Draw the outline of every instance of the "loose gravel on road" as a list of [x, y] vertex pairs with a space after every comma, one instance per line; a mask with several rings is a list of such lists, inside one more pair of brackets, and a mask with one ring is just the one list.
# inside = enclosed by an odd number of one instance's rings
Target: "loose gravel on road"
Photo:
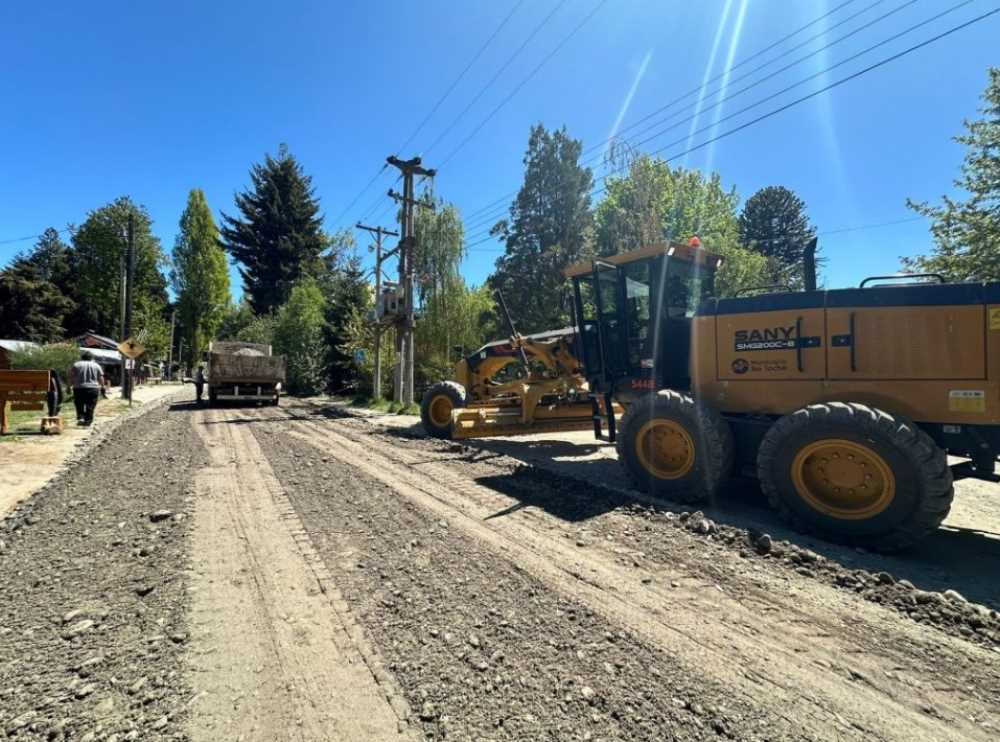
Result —
[[578, 603], [553, 593], [512, 564], [401, 499], [391, 489], [338, 462], [322, 461], [315, 449], [282, 435], [267, 435], [261, 445], [321, 554], [402, 686], [428, 737], [485, 740], [613, 740], [716, 739], [721, 735], [745, 740], [797, 738], [789, 723], [739, 703], [665, 653], [655, 651]]
[[192, 466], [202, 460], [203, 452], [191, 432], [187, 416], [160, 409], [123, 425], [116, 433], [0, 523], [0, 733], [16, 739], [132, 740], [186, 738], [181, 727], [191, 695], [183, 683], [181, 657], [187, 637], [183, 567], [187, 554]]

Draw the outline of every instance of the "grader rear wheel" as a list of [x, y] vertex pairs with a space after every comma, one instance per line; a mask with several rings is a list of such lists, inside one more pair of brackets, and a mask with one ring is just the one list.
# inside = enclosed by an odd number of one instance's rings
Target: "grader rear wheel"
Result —
[[617, 438], [618, 460], [639, 489], [674, 500], [691, 503], [709, 500], [729, 475], [733, 462], [733, 439], [728, 424], [715, 412], [686, 395], [670, 390], [665, 390], [638, 399], [630, 406], [622, 419]]
[[432, 386], [425, 392], [421, 404], [421, 418], [424, 429], [429, 435], [440, 438], [450, 438], [452, 430], [452, 410], [466, 406], [466, 389], [457, 383], [452, 381], [443, 381]]
[[906, 547], [936, 529], [947, 515], [953, 496], [953, 484], [945, 453], [921, 430], [907, 420], [858, 403], [829, 403], [808, 406], [776, 422], [765, 436], [758, 452], [758, 473], [763, 491], [782, 517], [799, 529], [831, 540], [860, 545], [880, 551], [891, 551]]

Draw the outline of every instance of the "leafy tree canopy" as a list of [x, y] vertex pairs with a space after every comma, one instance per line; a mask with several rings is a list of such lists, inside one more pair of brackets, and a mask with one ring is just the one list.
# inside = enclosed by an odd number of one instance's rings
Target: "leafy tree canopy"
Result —
[[686, 242], [696, 234], [707, 249], [724, 257], [724, 263], [716, 282], [717, 293], [728, 296], [741, 288], [766, 283], [767, 258], [743, 248], [739, 241], [739, 226], [736, 210], [739, 198], [734, 188], [726, 191], [717, 172], [707, 176], [698, 171], [672, 167], [662, 160], [641, 155], [624, 164], [628, 171], [624, 176], [607, 178], [605, 196], [595, 209], [595, 226], [597, 250], [600, 255], [611, 255], [629, 251], [655, 242], [668, 241]]
[[167, 264], [158, 238], [151, 232], [152, 222], [145, 208], [132, 202], [128, 196], [122, 196], [113, 202], [91, 212], [73, 236], [71, 259], [72, 273], [75, 277], [75, 289], [80, 298], [79, 307], [73, 318], [72, 333], [83, 332], [90, 329], [112, 337], [119, 336], [124, 257], [126, 253], [126, 236], [129, 213], [135, 216], [135, 284], [133, 288], [135, 329], [143, 329], [140, 319], [144, 317], [149, 321], [162, 315], [167, 302], [167, 282], [160, 269]]
[[190, 191], [186, 208], [180, 219], [180, 231], [175, 242], [171, 277], [177, 300], [178, 319], [187, 346], [193, 350], [195, 357], [200, 357], [221, 326], [230, 304], [229, 276], [226, 255], [219, 245], [219, 234], [202, 190], [197, 188]]
[[288, 300], [293, 286], [304, 276], [315, 275], [320, 269], [320, 257], [327, 246], [327, 239], [322, 230], [322, 217], [310, 176], [306, 175], [300, 164], [282, 144], [276, 158], [266, 154], [263, 164], [254, 164], [250, 172], [251, 186], [234, 197], [239, 214], [235, 217], [222, 214], [222, 245], [239, 263], [245, 293], [254, 311], [261, 315], [270, 312]]
[[488, 280], [490, 288], [502, 290], [515, 316], [519, 331], [526, 333], [558, 328], [569, 324], [571, 303], [569, 285], [563, 275], [564, 268], [592, 254], [592, 218], [590, 192], [594, 181], [591, 170], [580, 165], [581, 142], [570, 137], [564, 129], [549, 132], [542, 124], [532, 127], [524, 160], [525, 171], [524, 182], [509, 211], [509, 218], [498, 222], [491, 232], [505, 241], [505, 254], [497, 260], [495, 271]]
[[281, 307], [276, 316], [274, 327], [274, 352], [286, 356], [288, 388], [293, 394], [315, 394], [326, 387], [326, 347], [324, 341], [325, 314], [325, 299], [315, 279], [307, 276], [293, 287], [287, 303]]
[[964, 145], [966, 150], [960, 177], [954, 181], [955, 186], [969, 195], [964, 200], [943, 195], [941, 205], [908, 201], [909, 207], [932, 220], [931, 233], [936, 244], [931, 255], [914, 258], [902, 258], [903, 266], [909, 270], [939, 273], [954, 281], [1000, 281], [1000, 68], [990, 68], [988, 85], [983, 96], [982, 119], [964, 122], [967, 134], [956, 137], [956, 141]]

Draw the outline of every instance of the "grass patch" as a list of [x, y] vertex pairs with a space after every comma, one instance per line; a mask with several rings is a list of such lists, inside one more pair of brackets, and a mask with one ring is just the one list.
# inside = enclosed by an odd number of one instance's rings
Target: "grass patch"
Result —
[[[45, 404], [41, 410], [23, 411], [14, 411], [9, 408], [7, 415], [9, 430], [7, 436], [0, 436], [0, 441], [9, 442], [16, 442], [22, 439], [18, 434], [31, 433], [38, 433], [40, 426], [40, 419], [48, 414], [48, 408]], [[68, 399], [62, 402], [58, 412], [64, 419], [75, 418], [75, 410], [73, 402]]]
[[408, 405], [404, 405], [399, 402], [382, 399], [377, 399], [362, 395], [358, 395], [350, 399], [349, 403], [352, 406], [375, 410], [392, 414], [403, 414], [420, 415], [420, 406], [415, 403]]

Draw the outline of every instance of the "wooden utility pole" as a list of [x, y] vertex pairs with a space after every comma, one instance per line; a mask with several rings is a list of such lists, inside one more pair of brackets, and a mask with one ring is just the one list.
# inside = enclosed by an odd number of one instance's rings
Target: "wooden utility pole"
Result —
[[382, 326], [378, 313], [378, 306], [381, 300], [382, 261], [396, 253], [398, 248], [383, 254], [382, 249], [382, 236], [399, 236], [398, 232], [386, 229], [379, 226], [374, 227], [364, 225], [358, 222], [356, 228], [375, 234], [376, 240], [375, 250], [376, 254], [375, 274], [376, 314], [374, 360], [373, 395], [376, 400], [382, 399], [381, 382], [382, 367], [381, 362], [381, 344]]
[[[130, 212], [128, 217], [127, 240], [125, 306], [123, 340], [131, 337], [132, 316], [134, 285], [135, 257], [135, 224], [134, 213]], [[127, 375], [127, 397], [131, 406], [132, 402], [133, 380], [133, 373], [131, 368]], [[131, 360], [134, 366], [134, 359]]]
[[434, 177], [437, 171], [422, 167], [420, 156], [407, 160], [401, 160], [394, 156], [388, 156], [387, 163], [399, 169], [402, 174], [404, 185], [402, 195], [389, 190], [389, 196], [400, 202], [403, 207], [402, 229], [403, 235], [399, 244], [400, 254], [400, 281], [404, 301], [405, 315], [401, 323], [397, 343], [399, 350], [399, 371], [396, 386], [399, 394], [396, 398], [406, 406], [414, 402], [414, 371], [415, 353], [413, 332], [415, 322], [414, 259], [415, 241], [414, 206], [428, 204], [418, 204], [414, 195], [414, 176]]

